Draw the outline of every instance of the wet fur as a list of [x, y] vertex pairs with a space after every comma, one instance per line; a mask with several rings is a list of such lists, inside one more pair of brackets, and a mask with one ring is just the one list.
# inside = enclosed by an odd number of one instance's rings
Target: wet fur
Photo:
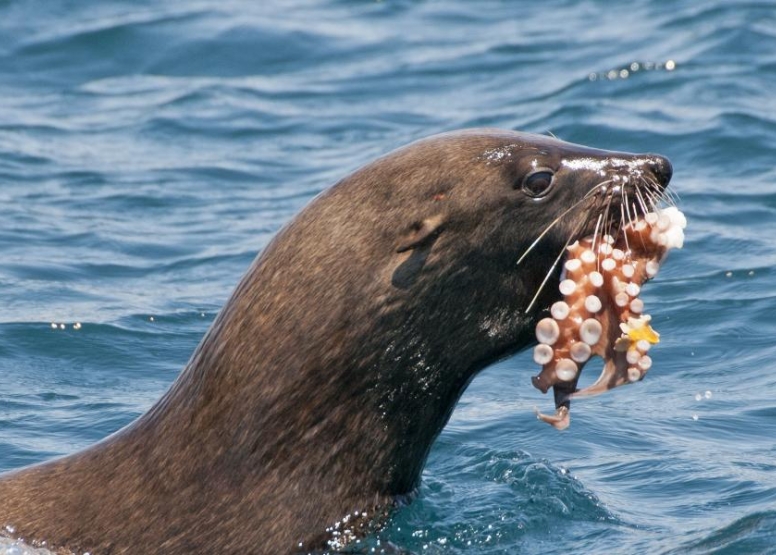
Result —
[[[552, 264], [567, 241], [588, 225], [590, 210], [574, 209], [602, 180], [589, 171], [563, 168], [562, 159], [577, 156], [604, 158], [613, 155], [544, 137], [496, 130], [474, 130], [432, 137], [391, 153], [355, 172], [312, 201], [265, 249], [244, 277], [177, 380], [159, 402], [134, 423], [83, 452], [6, 474], [0, 480], [0, 525], [13, 525], [18, 536], [68, 550], [97, 553], [285, 553], [325, 547], [328, 527], [355, 510], [385, 516], [398, 496], [414, 490], [429, 450], [470, 380], [485, 366], [532, 344], [536, 317], [556, 298], [558, 271]], [[556, 169], [554, 186], [544, 200], [529, 199], [519, 185], [538, 159], [540, 165]], [[545, 229], [545, 234], [519, 266], [515, 263]]]

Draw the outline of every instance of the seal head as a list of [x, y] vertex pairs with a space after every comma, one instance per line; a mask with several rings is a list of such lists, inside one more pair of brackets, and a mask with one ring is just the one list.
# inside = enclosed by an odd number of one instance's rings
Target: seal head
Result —
[[558, 256], [569, 242], [592, 232], [600, 214], [616, 227], [625, 190], [641, 186], [634, 180], [615, 183], [614, 176], [640, 174], [650, 196], [658, 196], [670, 179], [671, 167], [666, 158], [594, 150], [547, 137], [492, 129], [478, 129], [435, 136], [404, 147], [354, 172], [316, 198], [273, 239], [247, 272], [177, 380], [163, 398], [134, 423], [83, 452], [9, 473], [0, 479], [0, 525], [12, 525], [16, 535], [57, 548], [91, 553], [305, 552], [316, 549], [339, 549], [351, 538], [373, 529], [399, 496], [413, 492], [429, 450], [468, 383], [486, 365], [533, 344], [536, 320], [558, 297]]

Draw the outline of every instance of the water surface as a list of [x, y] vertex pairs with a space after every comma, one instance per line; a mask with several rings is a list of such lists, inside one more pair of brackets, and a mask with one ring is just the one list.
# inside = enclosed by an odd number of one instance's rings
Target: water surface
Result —
[[317, 193], [370, 159], [422, 136], [463, 127], [492, 126], [542, 133], [597, 147], [668, 155], [674, 163], [674, 187], [690, 222], [685, 249], [674, 253], [643, 296], [662, 338], [646, 381], [575, 405], [571, 429], [560, 434], [535, 419], [533, 409], [552, 406], [529, 382], [536, 368], [525, 353], [485, 370], [472, 384], [431, 452], [418, 498], [394, 517], [382, 539], [418, 553], [776, 553], [776, 292], [776, 171], [776, 6], [772, 2], [641, 0], [616, 5], [601, 1], [332, 0], [96, 3], [9, 0], [0, 4], [0, 468], [15, 468], [83, 448], [131, 421], [148, 408], [171, 383], [254, 256], [289, 218]]

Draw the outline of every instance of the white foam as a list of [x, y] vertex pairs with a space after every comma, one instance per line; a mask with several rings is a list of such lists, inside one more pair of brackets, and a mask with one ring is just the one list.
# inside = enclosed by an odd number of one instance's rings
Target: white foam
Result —
[[35, 548], [28, 545], [23, 542], [0, 536], [0, 555], [54, 555], [52, 552], [44, 548]]

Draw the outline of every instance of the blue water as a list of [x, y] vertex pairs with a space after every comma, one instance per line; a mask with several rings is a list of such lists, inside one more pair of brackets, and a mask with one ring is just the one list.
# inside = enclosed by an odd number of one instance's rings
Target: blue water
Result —
[[685, 250], [675, 251], [642, 296], [662, 338], [645, 382], [573, 404], [571, 429], [560, 433], [534, 419], [533, 407], [551, 410], [553, 401], [530, 386], [536, 367], [525, 353], [488, 369], [474, 380], [430, 454], [417, 500], [397, 513], [381, 539], [418, 553], [776, 553], [776, 151], [776, 3], [723, 0], [545, 1], [318, 0], [101, 2], [0, 1], [0, 471], [82, 449], [132, 420], [148, 408], [171, 383], [254, 256], [286, 221], [317, 193], [370, 159], [419, 137], [452, 129], [485, 125], [543, 133], [596, 147], [665, 154], [674, 163], [673, 185], [689, 222]]

